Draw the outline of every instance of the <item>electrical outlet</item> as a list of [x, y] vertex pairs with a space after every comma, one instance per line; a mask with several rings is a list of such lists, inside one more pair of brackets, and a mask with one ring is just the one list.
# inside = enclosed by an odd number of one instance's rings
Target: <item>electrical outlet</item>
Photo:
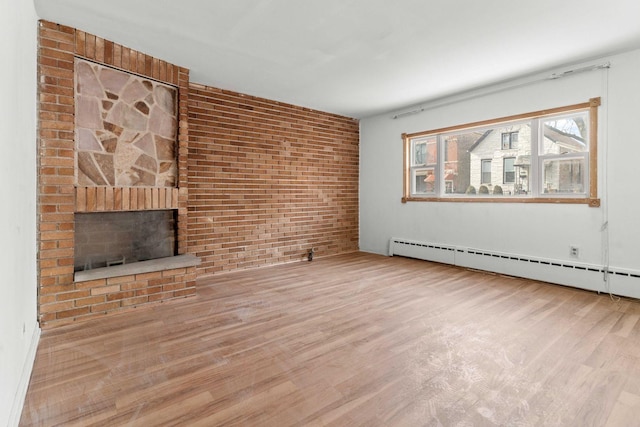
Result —
[[570, 256], [577, 258], [579, 257], [579, 247], [574, 245], [570, 245]]

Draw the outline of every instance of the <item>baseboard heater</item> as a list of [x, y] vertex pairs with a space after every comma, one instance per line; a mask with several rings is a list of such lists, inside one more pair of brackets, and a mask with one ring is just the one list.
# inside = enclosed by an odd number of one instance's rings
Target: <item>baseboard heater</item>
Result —
[[514, 276], [538, 280], [600, 292], [610, 292], [617, 295], [640, 298], [640, 271], [611, 267], [606, 269], [600, 265], [572, 262], [519, 255], [474, 248], [446, 245], [401, 238], [391, 238], [389, 245], [389, 256], [395, 255], [437, 262]]

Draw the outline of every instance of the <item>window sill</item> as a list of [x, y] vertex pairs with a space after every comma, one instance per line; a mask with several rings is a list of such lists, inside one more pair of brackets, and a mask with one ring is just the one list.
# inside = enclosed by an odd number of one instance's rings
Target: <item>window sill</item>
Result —
[[548, 198], [540, 197], [536, 198], [526, 197], [493, 197], [489, 196], [483, 197], [463, 197], [402, 197], [402, 203], [411, 202], [443, 202], [466, 203], [526, 203], [549, 204], [586, 204], [590, 207], [600, 207], [600, 198], [580, 198], [558, 197]]

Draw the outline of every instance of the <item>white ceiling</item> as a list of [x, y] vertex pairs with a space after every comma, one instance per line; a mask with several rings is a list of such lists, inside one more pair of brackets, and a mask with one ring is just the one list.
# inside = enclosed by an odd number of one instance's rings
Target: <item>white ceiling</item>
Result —
[[35, 0], [36, 11], [41, 18], [83, 30], [190, 69], [191, 81], [230, 90], [357, 118], [394, 110], [493, 83], [612, 53], [640, 47], [640, 0], [253, 0]]

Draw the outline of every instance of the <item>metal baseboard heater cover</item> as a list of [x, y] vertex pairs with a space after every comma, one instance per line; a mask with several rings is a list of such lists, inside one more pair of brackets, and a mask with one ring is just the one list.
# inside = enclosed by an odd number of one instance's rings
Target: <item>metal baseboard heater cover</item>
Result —
[[531, 279], [600, 292], [613, 293], [617, 295], [640, 298], [640, 271], [610, 267], [606, 269], [600, 265], [541, 258], [509, 253], [503, 253], [489, 250], [455, 246], [433, 243], [401, 238], [391, 238], [389, 244], [389, 256], [402, 256], [492, 272]]

